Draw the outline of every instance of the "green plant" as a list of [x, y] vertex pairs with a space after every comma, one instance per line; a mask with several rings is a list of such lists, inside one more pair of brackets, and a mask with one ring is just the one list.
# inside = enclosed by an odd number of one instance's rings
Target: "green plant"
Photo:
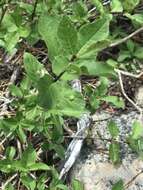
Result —
[[114, 184], [112, 188], [112, 190], [124, 190], [123, 182], [124, 181], [120, 180]]
[[142, 159], [143, 155], [143, 131], [141, 122], [137, 121], [134, 121], [134, 122], [132, 126], [132, 131], [130, 135], [128, 136], [127, 141], [131, 149], [137, 153]]
[[[24, 73], [23, 79], [16, 85], [10, 85], [9, 90], [13, 98], [13, 100], [10, 105], [15, 112], [14, 116], [10, 116], [0, 119], [0, 130], [6, 136], [10, 135], [10, 143], [20, 142], [22, 154], [14, 145], [9, 145], [6, 149], [4, 159], [0, 160], [0, 170], [8, 176], [14, 173], [18, 173], [22, 185], [31, 190], [37, 188], [38, 190], [53, 189], [68, 189], [58, 178], [58, 173], [55, 168], [58, 160], [64, 158], [65, 145], [64, 132], [63, 128], [65, 119], [74, 118], [80, 118], [83, 113], [94, 112], [105, 102], [117, 108], [124, 108], [125, 104], [121, 97], [113, 96], [108, 93], [109, 80], [117, 80], [115, 68], [122, 68], [134, 70], [138, 67], [133, 64], [127, 65], [127, 62], [134, 60], [139, 61], [143, 59], [141, 44], [134, 39], [126, 39], [123, 44], [121, 40], [131, 32], [124, 29], [122, 23], [116, 28], [121, 19], [124, 22], [130, 22], [130, 26], [133, 31], [141, 27], [143, 23], [142, 13], [134, 13], [138, 10], [139, 0], [130, 0], [124, 1], [120, 0], [111, 2], [110, 8], [103, 6], [100, 0], [89, 1], [89, 4], [80, 0], [76, 2], [57, 0], [38, 0], [32, 1], [2, 0], [0, 3], [0, 46], [6, 52], [11, 55], [22, 55]], [[110, 157], [113, 163], [118, 163], [120, 160], [120, 147], [116, 140], [118, 133], [118, 128], [112, 120], [109, 124], [109, 131], [112, 137], [109, 151]], [[98, 78], [99, 84], [96, 88], [88, 84], [83, 85], [83, 94], [73, 90], [69, 82], [74, 79], [81, 78], [82, 76]], [[140, 130], [136, 122], [134, 132], [129, 138], [129, 142], [136, 151], [140, 151], [142, 144], [142, 138]], [[44, 67], [43, 60], [45, 54], [40, 50], [41, 55], [32, 51], [42, 42], [43, 47], [47, 50], [48, 62], [48, 67]], [[40, 143], [40, 149], [49, 156], [48, 163], [44, 163], [43, 157], [38, 158], [38, 153], [39, 147], [35, 147], [33, 139], [36, 136]], [[78, 181], [74, 181], [72, 185], [73, 190], [79, 190], [84, 188]], [[110, 55], [110, 51], [116, 45], [116, 56], [102, 56], [102, 53], [106, 52]], [[10, 182], [5, 188], [10, 190], [14, 188]], [[36, 179], [32, 177], [34, 172]]]
[[115, 164], [119, 164], [121, 160], [119, 159], [121, 159], [120, 156], [121, 158], [120, 153], [120, 145], [118, 141], [116, 140], [119, 134], [119, 130], [115, 122], [111, 120], [108, 124], [108, 129], [111, 135], [112, 139], [111, 138], [111, 143], [109, 147], [109, 156], [111, 161]]

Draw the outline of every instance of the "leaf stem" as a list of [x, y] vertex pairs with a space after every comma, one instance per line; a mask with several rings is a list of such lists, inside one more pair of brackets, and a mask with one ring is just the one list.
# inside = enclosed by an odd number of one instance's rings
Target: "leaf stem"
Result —
[[54, 82], [57, 82], [63, 75], [64, 73], [65, 75], [66, 70], [66, 69], [60, 73], [54, 80]]
[[34, 18], [36, 13], [36, 9], [38, 4], [38, 0], [35, 0], [34, 8], [32, 13], [31, 20], [32, 18], [32, 22]]
[[56, 77], [54, 81], [56, 82], [57, 81], [64, 75], [70, 65], [73, 64], [74, 60], [75, 62], [76, 56], [74, 54], [70, 60], [70, 62], [64, 70], [65, 71], [63, 71]]

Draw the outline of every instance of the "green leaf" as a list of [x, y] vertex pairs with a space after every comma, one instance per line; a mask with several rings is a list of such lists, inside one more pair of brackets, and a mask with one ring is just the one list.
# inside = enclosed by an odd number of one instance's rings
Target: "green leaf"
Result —
[[27, 137], [24, 131], [20, 125], [16, 130], [16, 132], [21, 142], [24, 143], [26, 142]]
[[21, 2], [19, 4], [20, 8], [24, 9], [27, 13], [31, 14], [32, 10], [33, 12], [33, 8], [32, 4]]
[[[63, 147], [58, 144], [61, 144], [62, 143], [64, 139], [63, 136], [63, 128], [64, 122], [62, 117], [56, 115], [52, 115], [52, 121], [54, 125], [54, 127], [52, 133], [52, 137], [53, 145], [52, 143], [50, 144], [52, 148], [52, 149], [57, 150], [58, 148], [58, 152], [56, 152], [60, 154], [58, 155], [62, 155], [60, 156], [64, 155], [64, 151]], [[59, 145], [59, 149], [58, 147]], [[61, 150], [61, 154], [60, 152]]]
[[50, 89], [52, 82], [47, 79], [44, 77], [40, 79], [38, 83], [38, 104], [45, 109], [52, 109], [52, 107], [54, 104], [54, 99], [56, 100], [57, 97], [55, 93], [54, 95], [54, 91], [53, 93], [51, 89], [51, 92]]
[[25, 77], [21, 82], [20, 87], [22, 90], [22, 91], [26, 92], [24, 91], [29, 91], [29, 90], [31, 86], [31, 82], [29, 78], [27, 77]]
[[139, 59], [143, 59], [143, 47], [139, 47], [135, 50], [134, 55], [135, 57]]
[[96, 20], [97, 21], [92, 23], [86, 24], [80, 28], [79, 33], [79, 37], [80, 49], [78, 53], [77, 52], [77, 57], [79, 58], [83, 55], [89, 51], [91, 51], [97, 43], [102, 41], [106, 40], [109, 34], [109, 24], [112, 18], [112, 16], [110, 15], [105, 15], [107, 16], [100, 19]]
[[133, 139], [132, 136], [133, 135], [129, 135], [127, 139], [127, 142], [132, 150], [138, 154], [141, 158], [142, 160], [143, 156], [143, 138], [141, 137], [137, 139]]
[[25, 124], [25, 126], [29, 125], [34, 124], [34, 119], [35, 121], [36, 117], [38, 117], [40, 113], [39, 107], [36, 105], [35, 107], [31, 108], [31, 109], [26, 111], [25, 116], [25, 117], [21, 122], [21, 123], [24, 127]]
[[73, 63], [71, 64], [70, 62], [66, 69], [66, 72], [62, 75], [61, 80], [68, 81], [69, 81], [79, 78], [80, 75], [81, 77], [82, 72], [80, 67], [78, 67], [80, 66], [75, 63]]
[[3, 131], [8, 133], [11, 132], [15, 131], [15, 130], [18, 126], [18, 122], [19, 122], [18, 118], [14, 117], [13, 118], [9, 118], [1, 119], [0, 122], [0, 129], [4, 130]]
[[20, 37], [19, 33], [15, 32], [9, 33], [7, 32], [5, 36], [4, 35], [5, 47], [9, 53], [12, 53], [13, 52], [15, 47], [18, 42]]
[[44, 170], [50, 170], [50, 167], [47, 165], [41, 162], [39, 163], [35, 163], [29, 166], [28, 169], [30, 171]]
[[109, 45], [111, 44], [111, 40], [107, 38], [108, 39], [106, 39], [102, 41], [100, 41], [96, 43], [91, 44], [91, 45], [85, 53], [80, 56], [80, 59], [86, 59], [95, 58], [99, 55], [97, 54], [103, 51], [102, 50], [106, 49], [108, 46]]
[[84, 3], [82, 2], [74, 2], [72, 8], [73, 13], [76, 19], [80, 19], [79, 20], [83, 18], [87, 15], [87, 9]]
[[113, 104], [114, 105], [118, 108], [124, 108], [125, 106], [123, 99], [121, 97], [113, 96], [107, 96], [100, 99], [102, 99], [102, 100]]
[[80, 181], [75, 179], [75, 180], [72, 181], [72, 190], [84, 190], [84, 186]]
[[112, 59], [108, 59], [107, 62], [108, 65], [114, 68], [116, 68], [118, 66], [118, 62]]
[[137, 23], [141, 25], [143, 24], [143, 14], [134, 14], [132, 15], [128, 13], [127, 13], [124, 15], [133, 21], [133, 23]]
[[109, 147], [109, 154], [110, 160], [114, 163], [112, 164], [116, 164], [120, 163], [120, 147], [119, 143], [115, 142], [113, 143], [111, 143]]
[[131, 58], [131, 53], [128, 51], [123, 50], [122, 52], [122, 49], [118, 58], [118, 61], [121, 62], [125, 61], [127, 59]]
[[134, 122], [132, 126], [132, 138], [136, 140], [137, 139], [143, 136], [143, 128], [142, 124], [138, 121], [137, 120], [135, 121]]
[[65, 71], [65, 70], [67, 67], [69, 63], [68, 59], [64, 56], [60, 55], [59, 56], [55, 56], [55, 57], [52, 63], [52, 71], [57, 75], [58, 75], [64, 71]]
[[[60, 10], [61, 10], [62, 6], [61, 8], [63, 2], [60, 0], [47, 0], [49, 1], [45, 1], [44, 7], [45, 5], [48, 9], [50, 13], [51, 10], [54, 14], [55, 13]], [[46, 9], [46, 11], [47, 11], [47, 10]]]
[[60, 190], [68, 190], [68, 187], [67, 186], [62, 184], [58, 184], [57, 186], [56, 184], [56, 188], [58, 188]]
[[47, 177], [46, 173], [42, 174], [41, 174], [37, 181], [37, 189], [40, 190], [45, 190], [45, 185], [46, 187], [45, 182], [47, 178]]
[[0, 160], [0, 171], [7, 173], [21, 171], [25, 171], [26, 173], [27, 169], [24, 167], [26, 166], [23, 166], [20, 160], [13, 160], [3, 159], [5, 160]]
[[72, 25], [71, 21], [67, 16], [63, 16], [63, 17], [59, 25], [58, 30], [57, 32], [60, 43], [61, 44], [63, 49], [66, 50], [67, 54], [72, 55], [74, 55], [77, 51], [77, 32], [73, 25]]
[[12, 164], [10, 160], [4, 159], [5, 160], [0, 160], [0, 171], [5, 172], [3, 173], [7, 173], [11, 172], [12, 168]]
[[105, 77], [100, 77], [100, 84], [95, 90], [95, 95], [99, 97], [100, 97], [104, 96], [107, 92], [108, 90], [109, 80]]
[[10, 160], [12, 160], [14, 157], [16, 153], [15, 147], [10, 146], [10, 148], [9, 146], [6, 150], [6, 154], [5, 152], [6, 155], [6, 158]]
[[100, 84], [94, 91], [89, 93], [89, 102], [91, 106], [92, 110], [93, 109], [92, 111], [94, 111], [98, 108], [99, 108], [101, 102], [100, 98], [107, 93], [107, 89], [109, 82], [108, 84], [108, 79], [105, 77], [100, 77]]
[[5, 14], [4, 19], [3, 17], [2, 27], [6, 29], [8, 32], [8, 33], [12, 33], [17, 31], [18, 29], [18, 27], [17, 27], [14, 19], [11, 14], [7, 14], [9, 13]]
[[15, 171], [24, 172], [28, 172], [28, 170], [26, 166], [26, 165], [23, 164], [21, 160], [12, 160], [11, 163], [11, 171]]
[[4, 42], [3, 46], [4, 45], [6, 49], [9, 53], [13, 53], [15, 51], [14, 49], [19, 40], [20, 36], [18, 32], [17, 33], [18, 27], [16, 25], [15, 21], [11, 14], [6, 13], [3, 19], [3, 20], [1, 28], [5, 30], [5, 34], [4, 32], [2, 37]]
[[87, 70], [88, 75], [98, 76], [102, 77], [100, 76], [113, 76], [115, 75], [114, 68], [105, 63], [100, 62], [93, 59], [88, 59], [86, 60], [82, 60], [78, 62], [79, 66], [82, 68], [86, 68]]
[[113, 185], [112, 190], [124, 190], [123, 180], [119, 180], [118, 182]]
[[29, 190], [35, 190], [36, 186], [36, 181], [31, 177], [27, 175], [29, 174], [24, 173], [23, 175], [22, 173], [20, 177], [21, 181], [25, 187]]
[[112, 0], [111, 3], [111, 12], [114, 13], [115, 12], [116, 13], [123, 12], [123, 9], [122, 4], [120, 0]]
[[24, 56], [24, 67], [28, 76], [32, 81], [36, 83], [46, 72], [46, 70], [45, 70], [43, 65], [31, 54], [29, 53], [25, 53]]
[[28, 37], [28, 36], [30, 33], [30, 28], [25, 26], [24, 28], [24, 26], [20, 26], [18, 29], [18, 32], [21, 38], [22, 36], [24, 38]]
[[9, 86], [9, 89], [12, 95], [20, 98], [23, 97], [23, 94], [20, 88], [12, 84], [12, 85]]
[[32, 146], [32, 145], [29, 144], [29, 145], [25, 151], [23, 153], [21, 159], [22, 164], [26, 167], [33, 165], [36, 161], [37, 156], [36, 153], [36, 152]]
[[[33, 118], [33, 121], [32, 120], [29, 121], [29, 120], [26, 119], [24, 118], [23, 120], [20, 121], [20, 126], [23, 130], [26, 129], [27, 131], [32, 131], [35, 127], [36, 124], [34, 121], [35, 118]], [[25, 113], [30, 117], [31, 116], [32, 117], [32, 114], [34, 114], [32, 111], [34, 110], [31, 110], [31, 112], [30, 111]], [[37, 116], [39, 116], [39, 114]], [[31, 115], [30, 114], [31, 113]], [[32, 118], [31, 119], [32, 119]]]
[[53, 60], [54, 57], [60, 55], [66, 50], [62, 49], [61, 51], [61, 46], [59, 41], [58, 40], [57, 33], [59, 24], [61, 20], [62, 19], [58, 16], [54, 15], [51, 16], [47, 15], [41, 15], [40, 19], [39, 20], [38, 26], [38, 30], [40, 34], [45, 42], [48, 48], [48, 55], [51, 60]]
[[112, 138], [116, 138], [119, 134], [119, 130], [116, 124], [112, 119], [108, 124], [108, 128], [110, 133], [112, 137]]
[[92, 0], [91, 2], [94, 4], [96, 8], [101, 14], [102, 15], [105, 13], [103, 5], [100, 1], [101, 0]]
[[128, 40], [127, 43], [127, 47], [131, 54], [132, 53], [133, 55], [135, 48], [135, 44], [133, 40]]
[[71, 89], [68, 85], [63, 82], [58, 82], [54, 83], [49, 86], [47, 85], [46, 81], [40, 80], [38, 84], [38, 91], [39, 89], [38, 99], [39, 105], [54, 114], [65, 115], [70, 116], [77, 117], [81, 116], [81, 114], [86, 112], [85, 108], [85, 104], [83, 99], [79, 92], [77, 92]]
[[89, 102], [93, 111], [95, 111], [99, 108], [100, 104], [100, 99], [98, 99], [94, 94], [90, 96], [92, 97], [89, 98]]
[[13, 184], [9, 183], [8, 182], [8, 186], [7, 184], [4, 190], [14, 190]]
[[53, 148], [56, 152], [60, 158], [60, 159], [64, 159], [65, 151], [63, 146], [62, 145], [58, 145], [54, 144], [53, 147]]
[[1, 47], [5, 47], [6, 46], [4, 41], [1, 39], [0, 40], [0, 45]]
[[121, 0], [123, 7], [126, 11], [130, 11], [130, 12], [139, 4], [140, 0]]

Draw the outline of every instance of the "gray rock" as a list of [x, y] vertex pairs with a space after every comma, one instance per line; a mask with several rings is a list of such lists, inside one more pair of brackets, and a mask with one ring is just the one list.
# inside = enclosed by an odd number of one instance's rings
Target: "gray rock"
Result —
[[138, 105], [143, 108], [143, 86], [140, 86], [136, 92], [135, 94], [135, 98], [137, 105]]
[[[91, 133], [93, 140], [92, 144], [88, 147], [84, 147], [71, 173], [71, 178], [75, 178], [83, 182], [86, 190], [111, 190], [114, 183], [121, 179], [124, 181], [124, 184], [128, 190], [143, 190], [143, 173], [139, 173], [143, 170], [143, 161], [134, 153], [132, 151], [125, 142], [126, 137], [130, 134], [133, 121], [138, 118], [138, 114], [132, 110], [132, 112], [120, 115], [115, 116], [107, 113], [98, 113], [93, 116], [94, 125], [92, 126]], [[120, 143], [121, 147], [121, 157], [122, 163], [118, 166], [114, 166], [109, 159], [108, 149], [110, 142], [111, 137], [107, 129], [107, 124], [111, 119], [114, 120], [119, 128], [120, 134], [118, 139]], [[100, 138], [98, 137], [100, 133]], [[137, 177], [134, 179], [135, 175]]]

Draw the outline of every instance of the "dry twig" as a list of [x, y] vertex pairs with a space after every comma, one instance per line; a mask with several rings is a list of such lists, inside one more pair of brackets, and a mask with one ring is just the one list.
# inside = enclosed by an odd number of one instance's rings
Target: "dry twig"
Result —
[[142, 32], [143, 32], [143, 27], [142, 27], [138, 29], [132, 33], [125, 37], [115, 42], [110, 44], [108, 47], [108, 48], [112, 48], [121, 44], [132, 38], [134, 36]]
[[139, 120], [142, 121], [143, 117], [143, 112], [142, 108], [137, 105], [133, 100], [129, 98], [124, 89], [124, 87], [121, 74], [128, 76], [130, 76], [136, 78], [140, 78], [141, 77], [143, 73], [142, 72], [139, 74], [135, 75], [121, 70], [116, 69], [114, 70], [118, 73], [119, 81], [122, 93], [127, 100], [137, 109], [140, 114], [139, 116]]
[[134, 182], [139, 175], [143, 174], [143, 171], [141, 171], [135, 175], [130, 181], [125, 184], [125, 188], [128, 189], [130, 185]]
[[13, 180], [17, 177], [17, 174], [15, 174], [12, 176], [3, 184], [1, 189], [4, 190], [5, 190], [5, 187]]

